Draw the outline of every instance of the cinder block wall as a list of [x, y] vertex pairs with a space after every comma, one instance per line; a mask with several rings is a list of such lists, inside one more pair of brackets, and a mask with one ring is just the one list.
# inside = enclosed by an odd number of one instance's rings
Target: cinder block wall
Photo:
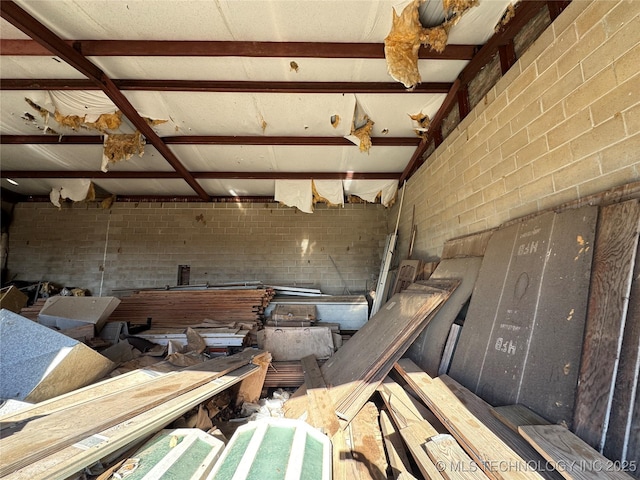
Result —
[[[498, 226], [508, 220], [549, 208], [640, 179], [640, 1], [588, 1], [574, 0], [426, 161], [419, 171], [407, 182], [404, 207], [401, 216], [398, 254], [403, 258], [408, 248], [413, 204], [418, 232], [414, 248], [414, 258], [439, 258], [446, 240]], [[390, 213], [394, 219], [397, 214], [397, 205]]]
[[178, 265], [190, 265], [190, 284], [260, 281], [266, 284], [315, 286], [330, 294], [341, 294], [347, 291], [337, 269], [352, 293], [361, 293], [375, 287], [387, 233], [387, 210], [380, 205], [350, 204], [341, 209], [318, 205], [311, 215], [278, 204], [115, 203], [109, 212], [92, 204], [78, 203], [60, 210], [50, 204], [38, 203], [21, 203], [16, 206], [10, 232], [8, 267], [10, 278], [35, 281], [48, 280], [70, 287], [88, 288], [93, 295], [110, 295], [114, 289], [176, 285]]

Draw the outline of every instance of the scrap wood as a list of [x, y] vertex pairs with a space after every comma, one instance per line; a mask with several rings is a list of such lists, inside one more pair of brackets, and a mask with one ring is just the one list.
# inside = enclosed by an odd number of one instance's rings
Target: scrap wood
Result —
[[414, 479], [409, 460], [402, 440], [399, 433], [391, 421], [386, 410], [380, 410], [380, 419], [381, 429], [393, 478], [397, 480], [402, 474], [408, 479]]
[[[448, 386], [444, 379], [451, 380], [446, 375], [433, 379], [424, 372], [409, 359], [402, 359], [395, 366], [396, 371], [402, 376], [421, 399], [435, 414], [488, 477], [495, 479], [538, 479], [544, 477], [533, 468], [530, 457], [523, 457], [514, 451], [511, 443], [507, 444], [470, 411], [468, 403], [463, 403]], [[506, 464], [512, 467], [507, 471], [499, 466]], [[534, 465], [544, 465], [543, 461]]]
[[[141, 390], [135, 386], [74, 405], [39, 418], [3, 425], [0, 447], [3, 453], [0, 468], [0, 476], [6, 475], [42, 459], [91, 435], [95, 432], [104, 430], [191, 391], [224, 375], [251, 362], [256, 357], [263, 355], [262, 351], [246, 348], [244, 352], [228, 357], [219, 357], [204, 363], [153, 379], [145, 384], [145, 389]], [[109, 412], [109, 415], [95, 416], [96, 412]], [[47, 432], [46, 436], [41, 435], [43, 431]]]
[[[568, 479], [575, 479], [594, 480], [603, 479], [632, 480], [631, 476], [624, 471], [625, 462], [613, 462], [594, 449], [579, 437], [563, 426], [557, 425], [527, 425], [519, 427], [519, 432], [532, 446]], [[619, 463], [620, 467], [616, 468]]]
[[359, 479], [386, 480], [387, 463], [378, 419], [379, 415], [379, 411], [373, 402], [367, 402], [360, 410], [348, 427], [351, 441], [351, 454], [356, 463], [356, 467], [359, 473]]
[[254, 375], [260, 370], [258, 366], [251, 364], [246, 364], [218, 378], [213, 382], [209, 382], [141, 413], [123, 422], [101, 431], [97, 431], [87, 437], [86, 449], [71, 444], [52, 454], [26, 466], [5, 477], [10, 480], [48, 480], [52, 478], [67, 478], [108, 455], [141, 439], [157, 431], [213, 396]]

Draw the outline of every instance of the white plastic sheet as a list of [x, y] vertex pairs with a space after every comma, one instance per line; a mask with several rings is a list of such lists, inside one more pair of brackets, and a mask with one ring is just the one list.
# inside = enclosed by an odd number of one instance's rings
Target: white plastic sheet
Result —
[[296, 207], [303, 212], [308, 213], [313, 213], [312, 180], [275, 180], [275, 200], [291, 207]]

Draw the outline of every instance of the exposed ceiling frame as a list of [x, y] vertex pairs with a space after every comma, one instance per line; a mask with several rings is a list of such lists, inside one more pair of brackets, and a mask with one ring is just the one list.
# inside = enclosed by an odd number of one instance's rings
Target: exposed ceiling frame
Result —
[[[352, 93], [369, 94], [397, 94], [426, 93], [436, 94], [448, 92], [452, 84], [447, 82], [431, 82], [418, 85], [413, 91], [407, 91], [402, 84], [395, 82], [300, 82], [222, 81], [185, 80], [130, 80], [112, 79], [113, 84], [120, 90], [137, 91], [169, 91], [192, 92], [247, 93], [293, 93], [338, 94]], [[79, 79], [3, 79], [0, 85], [0, 90], [102, 90], [101, 86], [89, 80]]]
[[[192, 171], [192, 175], [199, 179], [265, 179], [272, 180], [276, 179], [297, 180], [311, 179], [320, 180], [332, 180], [336, 179], [343, 180], [359, 179], [378, 180], [390, 180], [399, 178], [400, 172], [272, 172], [240, 172]], [[88, 178], [111, 179], [178, 179], [182, 178], [177, 172], [165, 171], [110, 171], [106, 172], [98, 171], [57, 171], [42, 170], [38, 171], [28, 170], [2, 170], [3, 177], [15, 179], [24, 178]]]
[[[301, 137], [279, 136], [176, 136], [160, 137], [166, 145], [260, 145], [283, 146], [354, 146], [351, 141], [343, 137]], [[98, 135], [0, 135], [0, 144], [9, 145], [39, 144], [56, 145], [64, 145], [75, 144], [80, 145], [103, 144], [103, 137]], [[421, 138], [417, 137], [371, 137], [372, 145], [377, 146], [418, 146]]]
[[[65, 43], [83, 56], [161, 56], [184, 57], [253, 57], [276, 58], [281, 57], [314, 58], [384, 59], [384, 43], [290, 42], [210, 41], [165, 41], [143, 40], [66, 40]], [[419, 51], [419, 59], [466, 60], [471, 60], [480, 47], [473, 45], [447, 45], [442, 53], [438, 53], [422, 45]], [[49, 56], [53, 52], [32, 40], [17, 40], [5, 39], [0, 41], [0, 50], [3, 55], [38, 56]]]
[[209, 195], [149, 125], [124, 95], [113, 83], [105, 73], [76, 50], [12, 1], [1, 1], [0, 6], [0, 12], [2, 17], [31, 38], [36, 41], [86, 76], [101, 88], [105, 93], [132, 123], [182, 177], [203, 200], [209, 200]]

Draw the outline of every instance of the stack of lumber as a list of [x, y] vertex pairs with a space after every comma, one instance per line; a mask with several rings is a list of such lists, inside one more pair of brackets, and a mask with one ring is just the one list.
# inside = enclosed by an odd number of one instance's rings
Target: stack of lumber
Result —
[[216, 322], [250, 322], [261, 323], [264, 317], [264, 311], [274, 294], [273, 289], [239, 289], [163, 291], [140, 291], [130, 296], [122, 298], [120, 304], [112, 314], [109, 321], [117, 321], [128, 322], [132, 324], [146, 324], [151, 317], [153, 327], [160, 327], [191, 326], [201, 324], [206, 320]]
[[24, 317], [34, 321], [38, 321], [38, 315], [44, 306], [46, 302], [47, 298], [39, 298], [30, 306], [24, 307], [20, 310], [19, 314]]
[[255, 349], [246, 349], [236, 355], [217, 358], [183, 370], [163, 373], [156, 371], [137, 370], [35, 405], [1, 418], [2, 432], [0, 443], [0, 477], [15, 479], [38, 479], [67, 478], [108, 455], [130, 445], [134, 445], [208, 399], [234, 385], [240, 383], [237, 397], [255, 402], [259, 397], [270, 358], [268, 353]]

